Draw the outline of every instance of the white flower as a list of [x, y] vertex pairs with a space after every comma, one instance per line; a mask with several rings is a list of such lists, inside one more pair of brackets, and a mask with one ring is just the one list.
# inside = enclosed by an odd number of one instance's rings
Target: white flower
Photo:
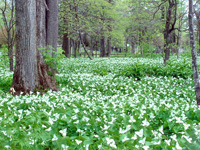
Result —
[[98, 138], [99, 136], [98, 135], [94, 135], [94, 137]]
[[176, 142], [176, 149], [178, 150], [182, 150], [182, 146], [181, 148], [178, 142]]
[[163, 134], [164, 134], [163, 129], [163, 124], [158, 130]]
[[190, 144], [192, 142], [192, 138], [190, 138], [187, 136], [183, 135], [182, 137], [184, 137]]
[[143, 146], [143, 148], [144, 150], [148, 150], [149, 148], [149, 146]]
[[71, 119], [76, 120], [77, 118], [76, 114], [75, 116], [72, 116]]
[[117, 150], [116, 144], [115, 146], [115, 141], [112, 139], [106, 138], [107, 144], [111, 146], [110, 147], [116, 148]]
[[190, 124], [184, 123], [183, 124], [185, 128], [186, 131], [190, 126]]
[[80, 140], [76, 140], [78, 139], [75, 140], [78, 145], [79, 145], [83, 142]]
[[98, 149], [101, 149], [102, 147], [102, 145], [98, 145]]
[[126, 135], [122, 140], [122, 142], [128, 141], [129, 139], [129, 137], [128, 139]]
[[146, 138], [146, 137], [139, 141], [139, 144], [140, 142], [143, 146], [145, 144]]
[[49, 128], [44, 131], [51, 131], [51, 127], [49, 127]]
[[66, 150], [70, 147], [63, 144], [61, 146], [63, 150]]
[[136, 121], [133, 116], [130, 116], [129, 124], [130, 123], [136, 122]]
[[49, 117], [49, 122], [51, 125], [55, 122], [54, 121], [53, 119]]
[[137, 139], [137, 135], [136, 134], [130, 139], [136, 140]]
[[11, 147], [8, 145], [6, 145], [5, 148], [9, 149]]
[[48, 128], [44, 125], [42, 125], [42, 128]]
[[66, 137], [67, 133], [67, 128], [64, 129], [59, 131], [62, 135], [64, 137]]
[[176, 123], [184, 123], [181, 119], [180, 117], [175, 117], [176, 121], [177, 119]]
[[79, 109], [74, 109], [74, 112], [77, 113], [79, 112]]
[[142, 129], [139, 131], [134, 133], [140, 137], [143, 137], [143, 129]]
[[154, 142], [155, 145], [160, 145], [161, 143], [161, 141], [157, 141], [159, 142]]
[[56, 137], [55, 133], [52, 139], [52, 141], [54, 141], [58, 140], [57, 135]]
[[144, 121], [141, 122], [143, 123], [142, 126], [149, 126], [151, 124], [147, 121], [146, 117]]
[[177, 142], [176, 135], [175, 133], [173, 136], [170, 136], [173, 140]]

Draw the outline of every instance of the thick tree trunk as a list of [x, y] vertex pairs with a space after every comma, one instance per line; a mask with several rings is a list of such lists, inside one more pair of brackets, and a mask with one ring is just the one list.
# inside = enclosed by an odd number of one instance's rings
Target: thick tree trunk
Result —
[[39, 48], [46, 46], [46, 38], [45, 19], [46, 21], [45, 12], [45, 6], [43, 0], [37, 0], [37, 2], [34, 0], [21, 0], [19, 1], [15, 1], [16, 9], [16, 63], [13, 80], [11, 91], [14, 95], [19, 95], [22, 91], [24, 95], [25, 94], [29, 94], [31, 92], [36, 92], [37, 90], [42, 91], [48, 89], [57, 90], [55, 80], [52, 76], [48, 74], [49, 69], [48, 65], [44, 63], [43, 57], [41, 53], [38, 49]]
[[191, 50], [192, 56], [192, 61], [193, 75], [194, 83], [196, 98], [197, 104], [199, 107], [200, 103], [200, 92], [199, 77], [198, 69], [197, 60], [196, 46], [195, 43], [194, 29], [193, 26], [193, 0], [189, 0], [189, 23], [190, 39]]
[[66, 34], [63, 34], [63, 39], [62, 48], [64, 51], [65, 56], [69, 58], [71, 57], [71, 53], [70, 44], [70, 38], [68, 37], [68, 33], [64, 33]]
[[100, 40], [100, 45], [101, 49], [100, 53], [100, 57], [105, 57], [105, 37], [103, 35]]
[[[58, 0], [46, 0], [47, 8], [48, 6], [47, 10], [48, 9], [46, 13], [46, 23], [47, 37], [46, 35], [47, 46], [52, 46], [54, 51], [57, 51], [57, 46], [58, 30]], [[55, 57], [55, 55], [56, 54], [52, 53], [52, 57]]]
[[[52, 52], [51, 54], [52, 58], [56, 58], [56, 53], [53, 53], [56, 52], [57, 52], [57, 47], [58, 31], [58, 0], [46, 0], [46, 3], [48, 8], [47, 7], [46, 16], [46, 39], [47, 49], [50, 50], [55, 52]], [[51, 67], [51, 71], [54, 75], [56, 72], [56, 67]], [[56, 62], [53, 63], [56, 64]], [[45, 0], [42, 0], [44, 1], [45, 1]]]
[[109, 36], [107, 40], [107, 57], [110, 57], [111, 55], [111, 36]]

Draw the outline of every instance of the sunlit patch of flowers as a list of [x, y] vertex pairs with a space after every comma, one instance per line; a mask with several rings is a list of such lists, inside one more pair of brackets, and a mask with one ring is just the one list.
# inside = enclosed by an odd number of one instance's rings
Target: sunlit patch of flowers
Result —
[[[124, 59], [99, 59], [92, 61], [84, 59], [77, 59], [65, 60], [62, 62], [68, 68], [59, 68], [60, 72], [57, 76], [60, 86], [60, 92], [54, 92], [50, 91], [42, 95], [39, 93], [23, 96], [22, 95], [14, 97], [10, 94], [6, 94], [0, 98], [0, 149], [61, 149], [65, 150], [70, 149], [141, 149], [147, 150], [162, 149], [181, 149], [198, 148], [200, 132], [199, 122], [200, 120], [200, 110], [196, 106], [195, 97], [191, 78], [186, 79], [170, 77], [152, 77], [146, 76], [139, 80], [135, 78], [123, 76], [116, 76], [117, 72], [120, 68], [136, 61], [142, 61], [145, 63], [160, 64], [162, 60], [150, 60], [146, 59], [136, 60], [129, 58]], [[99, 68], [105, 68], [111, 71], [104, 74], [97, 74], [94, 70]]]

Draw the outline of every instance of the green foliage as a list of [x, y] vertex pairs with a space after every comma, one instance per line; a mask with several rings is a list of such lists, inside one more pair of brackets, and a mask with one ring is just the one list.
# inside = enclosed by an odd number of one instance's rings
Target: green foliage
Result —
[[[60, 61], [65, 57], [63, 53], [63, 50], [60, 48], [59, 47], [57, 51], [54, 51], [54, 48], [52, 46], [48, 46], [48, 49], [44, 48], [40, 48], [40, 50], [43, 56], [44, 56], [44, 60], [47, 65], [52, 68], [56, 68], [55, 69], [60, 66], [58, 66]], [[51, 72], [48, 73], [51, 74]]]
[[[192, 80], [189, 76], [183, 73], [187, 71], [190, 60], [186, 58], [181, 58], [178, 62], [173, 58], [169, 60], [168, 65], [169, 72], [165, 77], [160, 76], [165, 69], [159, 69], [163, 67], [161, 59], [150, 59], [114, 58], [112, 59], [94, 59], [92, 62], [87, 59], [62, 59], [58, 65], [58, 73], [55, 78], [59, 82], [60, 88], [60, 92], [54, 92], [50, 91], [41, 95], [38, 93], [24, 96], [20, 95], [15, 97], [9, 94], [2, 94], [2, 89], [6, 92], [7, 87], [0, 89], [0, 149], [38, 149], [42, 150], [49, 149], [78, 149], [82, 150], [89, 149], [138, 149], [144, 149], [144, 145], [150, 149], [171, 149], [179, 146], [184, 149], [199, 148], [198, 144], [200, 131], [198, 124], [200, 118], [199, 111], [196, 107], [195, 97]], [[9, 71], [0, 71], [1, 78], [0, 83], [7, 85], [11, 83], [12, 75]], [[185, 79], [178, 77], [173, 77], [178, 71], [188, 77]], [[124, 73], [126, 69], [130, 69], [130, 75]], [[152, 73], [152, 76], [146, 76], [147, 72]], [[141, 75], [139, 80], [134, 77]], [[161, 71], [160, 75], [156, 76], [157, 72]], [[178, 68], [176, 73], [174, 67]], [[134, 67], [131, 71], [130, 67]]]
[[8, 54], [8, 50], [6, 45], [2, 45], [2, 47], [0, 49], [0, 67], [5, 68], [3, 69], [9, 68], [9, 63], [8, 59], [9, 61]]

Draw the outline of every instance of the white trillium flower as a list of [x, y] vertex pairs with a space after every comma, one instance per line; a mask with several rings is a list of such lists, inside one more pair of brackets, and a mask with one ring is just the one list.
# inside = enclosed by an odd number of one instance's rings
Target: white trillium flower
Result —
[[79, 145], [83, 142], [81, 140], [77, 140], [76, 138], [75, 142]]
[[44, 131], [51, 131], [51, 127], [49, 127], [49, 128]]
[[178, 150], [182, 150], [182, 146], [181, 148], [178, 142], [176, 142], [176, 149]]
[[113, 139], [106, 138], [107, 143], [110, 147], [115, 148], [117, 149], [117, 145], [116, 147], [115, 142]]
[[61, 133], [63, 137], [66, 137], [67, 133], [67, 128], [64, 129], [59, 131], [59, 133]]
[[122, 142], [128, 141], [129, 139], [129, 137], [128, 139], [126, 135], [122, 140]]
[[63, 150], [66, 150], [70, 147], [63, 144], [61, 146]]
[[136, 140], [137, 139], [137, 135], [136, 134], [130, 139]]
[[142, 129], [139, 131], [134, 133], [140, 137], [143, 137], [143, 129]]
[[183, 135], [182, 137], [184, 137], [190, 144], [192, 142], [192, 138], [191, 138], [187, 136]]
[[163, 134], [164, 134], [163, 129], [163, 124], [158, 130]]
[[144, 150], [148, 150], [149, 148], [149, 146], [144, 146], [142, 147]]
[[147, 121], [146, 117], [144, 121], [141, 122], [143, 123], [142, 126], [149, 126], [151, 124]]
[[143, 146], [144, 145], [146, 141], [146, 137], [139, 141], [139, 144], [140, 142]]
[[57, 135], [56, 137], [55, 133], [52, 139], [52, 141], [54, 141], [58, 140]]

